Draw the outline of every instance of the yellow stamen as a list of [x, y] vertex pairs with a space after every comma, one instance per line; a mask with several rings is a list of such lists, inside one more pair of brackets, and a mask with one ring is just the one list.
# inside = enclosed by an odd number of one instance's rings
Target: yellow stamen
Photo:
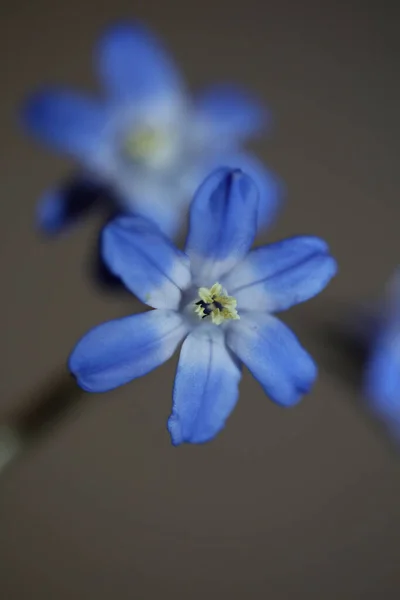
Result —
[[240, 319], [236, 309], [237, 303], [236, 299], [234, 297], [228, 296], [226, 290], [217, 282], [210, 288], [200, 287], [198, 293], [200, 300], [195, 303], [195, 313], [201, 318], [211, 317], [211, 322], [218, 326], [226, 320], [235, 320]]
[[124, 145], [124, 149], [131, 159], [135, 160], [146, 159], [152, 156], [161, 146], [165, 144], [166, 135], [162, 132], [148, 127], [143, 127], [143, 128], [132, 132], [125, 137]]

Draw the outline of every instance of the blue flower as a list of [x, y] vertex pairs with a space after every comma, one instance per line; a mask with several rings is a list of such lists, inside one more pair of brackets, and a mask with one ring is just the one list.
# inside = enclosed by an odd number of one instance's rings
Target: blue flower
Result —
[[375, 316], [371, 339], [369, 341], [369, 356], [364, 376], [364, 389], [371, 412], [385, 424], [390, 434], [400, 441], [400, 269], [394, 275], [388, 285], [380, 311]]
[[175, 65], [158, 40], [142, 26], [136, 23], [122, 23], [111, 27], [101, 36], [96, 49], [96, 68], [105, 93], [101, 101], [69, 90], [52, 88], [39, 91], [28, 100], [23, 111], [23, 122], [28, 131], [47, 144], [71, 155], [79, 162], [82, 171], [74, 182], [46, 192], [39, 204], [38, 217], [40, 226], [49, 232], [57, 232], [92, 204], [94, 187], [101, 197], [101, 187], [105, 185], [123, 212], [135, 212], [157, 223], [164, 233], [170, 237], [177, 234], [186, 216], [188, 204], [199, 184], [212, 169], [222, 165], [246, 169], [259, 183], [262, 194], [258, 219], [260, 227], [266, 226], [272, 217], [281, 193], [281, 183], [255, 159], [241, 152], [241, 144], [249, 137], [260, 133], [269, 122], [268, 115], [252, 97], [234, 87], [219, 85], [191, 100]]
[[170, 358], [183, 339], [173, 393], [173, 406], [168, 425], [173, 444], [205, 442], [213, 438], [223, 427], [237, 400], [242, 363], [246, 365], [271, 399], [283, 406], [291, 406], [310, 390], [317, 372], [314, 362], [289, 329], [272, 314], [313, 297], [323, 289], [336, 271], [336, 265], [325, 242], [315, 237], [296, 237], [249, 251], [256, 233], [258, 193], [252, 179], [238, 170], [220, 169], [213, 172], [199, 188], [191, 205], [189, 231], [184, 252], [177, 249], [153, 224], [138, 216], [119, 216], [103, 230], [103, 254], [110, 268], [138, 298], [155, 310], [111, 321], [94, 328], [80, 340], [70, 356], [69, 367], [82, 388], [91, 392], [101, 392], [113, 389], [149, 372]]

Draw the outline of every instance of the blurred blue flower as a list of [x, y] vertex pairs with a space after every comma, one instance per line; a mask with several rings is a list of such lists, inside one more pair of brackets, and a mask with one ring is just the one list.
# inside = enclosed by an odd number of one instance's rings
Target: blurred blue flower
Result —
[[95, 51], [95, 66], [105, 93], [101, 101], [69, 90], [52, 88], [37, 92], [28, 99], [23, 111], [23, 125], [40, 140], [73, 156], [84, 170], [73, 183], [46, 192], [39, 205], [38, 215], [39, 225], [49, 232], [56, 232], [93, 205], [93, 189], [100, 198], [104, 185], [123, 212], [135, 212], [152, 220], [170, 237], [177, 234], [186, 216], [188, 204], [196, 188], [207, 174], [218, 166], [240, 167], [249, 172], [263, 190], [258, 218], [260, 227], [267, 225], [272, 218], [281, 193], [281, 183], [254, 158], [240, 151], [243, 140], [262, 132], [269, 121], [268, 115], [254, 99], [236, 87], [219, 85], [191, 100], [175, 65], [158, 40], [142, 26], [136, 23], [122, 23], [110, 27], [100, 38]]
[[283, 406], [292, 406], [312, 387], [317, 371], [314, 362], [289, 329], [271, 314], [313, 297], [323, 289], [336, 271], [336, 265], [325, 242], [315, 237], [296, 237], [249, 251], [256, 233], [258, 191], [252, 179], [239, 170], [219, 169], [211, 174], [199, 188], [190, 207], [189, 231], [184, 252], [179, 251], [153, 224], [139, 216], [119, 216], [103, 230], [103, 255], [110, 269], [123, 280], [126, 287], [154, 310], [108, 322], [92, 329], [78, 342], [69, 359], [69, 367], [82, 388], [91, 392], [103, 392], [119, 386], [147, 373], [169, 359], [183, 340], [173, 393], [173, 406], [168, 427], [174, 446], [184, 442], [198, 443], [210, 440], [222, 429], [238, 398], [238, 387], [241, 376], [241, 363], [245, 364], [272, 400]]
[[375, 316], [374, 326], [369, 344], [369, 356], [364, 376], [364, 390], [372, 413], [384, 423], [391, 435], [400, 441], [400, 268], [389, 281], [380, 310]]

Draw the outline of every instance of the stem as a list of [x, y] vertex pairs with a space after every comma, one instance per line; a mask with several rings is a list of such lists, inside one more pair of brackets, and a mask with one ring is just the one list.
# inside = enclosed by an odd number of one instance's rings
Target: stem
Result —
[[54, 376], [29, 397], [28, 401], [21, 403], [22, 407], [18, 412], [13, 413], [0, 422], [0, 473], [35, 440], [57, 423], [78, 403], [84, 392], [79, 388], [71, 375], [64, 369]]

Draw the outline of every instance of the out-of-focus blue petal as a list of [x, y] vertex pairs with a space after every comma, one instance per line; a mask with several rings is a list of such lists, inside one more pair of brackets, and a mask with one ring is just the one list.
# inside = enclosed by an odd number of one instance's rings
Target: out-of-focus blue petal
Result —
[[[137, 203], [137, 212], [149, 221], [153, 222], [168, 239], [175, 239], [178, 235], [181, 227], [186, 224], [187, 214], [187, 207], [171, 202], [171, 195], [167, 196], [161, 185], [159, 189], [160, 194], [158, 198], [161, 202], [145, 204], [141, 201]], [[173, 194], [178, 191], [172, 191]], [[164, 205], [161, 204], [164, 199]]]
[[25, 127], [39, 139], [44, 142], [82, 158], [95, 154], [98, 150], [101, 135], [107, 123], [108, 117], [107, 109], [94, 101], [90, 99], [73, 92], [59, 89], [49, 88], [32, 95], [27, 101], [22, 113], [22, 117]]
[[115, 388], [149, 372], [170, 358], [186, 332], [186, 326], [181, 316], [174, 311], [164, 310], [156, 310], [111, 321], [98, 326], [89, 331], [77, 344], [69, 359], [69, 369], [76, 378], [78, 383], [84, 390], [92, 392], [102, 392]]
[[139, 216], [122, 216], [117, 218], [105, 227], [102, 237], [102, 254], [107, 264], [114, 274], [119, 276], [127, 287], [145, 303], [155, 308], [178, 308], [181, 298], [181, 291], [187, 288], [191, 281], [190, 265], [188, 257], [177, 249], [160, 231], [154, 224]]
[[364, 384], [364, 388], [372, 409], [379, 417], [387, 421], [396, 420], [400, 425], [400, 333], [397, 325], [392, 327], [389, 321], [385, 326], [375, 342], [366, 368]]
[[186, 246], [186, 251], [191, 260], [192, 270], [196, 284], [203, 286], [210, 286], [247, 254], [255, 237], [257, 221], [258, 195], [257, 189], [251, 178], [239, 170], [234, 170], [223, 168], [213, 172], [203, 183], [195, 195], [190, 208], [189, 230]]
[[371, 412], [377, 417], [384, 422], [391, 436], [400, 442], [400, 271], [398, 267], [386, 285], [383, 297], [373, 313], [375, 318], [374, 327], [366, 330], [370, 335], [368, 342], [371, 349], [364, 375], [363, 387]]
[[296, 337], [282, 322], [268, 314], [255, 312], [240, 313], [240, 320], [232, 322], [227, 330], [227, 344], [238, 357], [248, 368], [255, 378], [259, 381], [265, 392], [273, 401], [284, 406], [290, 406], [298, 402], [303, 394], [309, 392], [317, 374], [317, 370], [315, 364], [309, 355], [302, 347]]
[[328, 247], [324, 241], [318, 238], [309, 236], [299, 236], [256, 249], [252, 252], [224, 278], [222, 283], [237, 300], [238, 309], [276, 311], [285, 310], [291, 306], [304, 301], [318, 294], [335, 274], [337, 270], [336, 262], [329, 253]]
[[247, 153], [239, 153], [225, 152], [212, 157], [205, 165], [204, 171], [206, 174], [217, 168], [226, 167], [234, 169], [239, 169], [252, 178], [259, 192], [258, 213], [258, 219], [257, 226], [258, 230], [263, 230], [270, 226], [275, 219], [284, 199], [285, 193], [285, 187], [282, 181], [254, 156]]
[[157, 38], [139, 23], [122, 22], [109, 27], [100, 38], [97, 50], [97, 58], [100, 77], [105, 87], [113, 98], [119, 101], [147, 101], [153, 97], [172, 96], [180, 92], [182, 85], [179, 74], [173, 62]]
[[[134, 178], [130, 178], [125, 181], [121, 178], [118, 183], [121, 188], [121, 202], [125, 207], [126, 212], [138, 214], [156, 224], [163, 234], [171, 239], [176, 236], [180, 228], [187, 218], [187, 202], [183, 203], [183, 196], [175, 178], [173, 181], [165, 181], [148, 172]], [[191, 198], [193, 195], [184, 194]]]
[[36, 217], [38, 227], [47, 234], [56, 234], [72, 225], [86, 214], [95, 204], [99, 200], [103, 190], [97, 183], [92, 182], [88, 179], [76, 178], [62, 186], [48, 190], [43, 195], [39, 201], [37, 208]]
[[220, 145], [221, 139], [231, 143], [242, 140], [247, 137], [263, 133], [270, 123], [271, 116], [258, 100], [245, 91], [232, 85], [224, 85], [218, 84], [204, 91], [197, 99], [196, 106], [199, 124], [204, 130], [203, 135], [212, 142]]
[[226, 420], [236, 404], [239, 392], [238, 387], [241, 376], [241, 371], [225, 345], [223, 332], [213, 325], [209, 327], [199, 327], [187, 337], [182, 346], [175, 382], [172, 413], [168, 421], [168, 428], [174, 446], [185, 442], [192, 443], [201, 443], [212, 439], [224, 426]]

